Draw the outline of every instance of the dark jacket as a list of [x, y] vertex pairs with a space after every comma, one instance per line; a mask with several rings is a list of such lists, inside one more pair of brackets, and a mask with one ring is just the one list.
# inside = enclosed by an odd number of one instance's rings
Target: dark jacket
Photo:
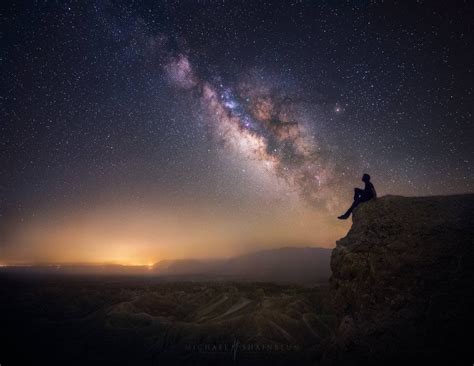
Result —
[[367, 182], [365, 183], [364, 194], [364, 198], [367, 200], [374, 199], [372, 198], [377, 198], [377, 195], [374, 186], [371, 182]]

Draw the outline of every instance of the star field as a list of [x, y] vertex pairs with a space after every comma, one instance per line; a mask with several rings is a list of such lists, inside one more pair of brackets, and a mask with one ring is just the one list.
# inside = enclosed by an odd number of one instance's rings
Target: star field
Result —
[[[133, 1], [66, 1], [3, 5], [2, 62], [0, 205], [0, 261], [124, 261], [147, 262], [149, 258], [195, 256], [196, 247], [204, 248], [200, 256], [226, 255], [260, 246], [307, 243], [330, 246], [348, 227], [332, 219], [350, 203], [353, 187], [359, 185], [361, 173], [370, 173], [379, 194], [424, 195], [464, 193], [473, 191], [473, 74], [472, 5], [465, 1], [457, 4], [357, 2], [264, 1], [260, 2], [226, 1]], [[159, 220], [175, 222], [173, 230], [155, 228]], [[96, 258], [84, 254], [99, 246]], [[103, 233], [95, 224], [104, 219]]]

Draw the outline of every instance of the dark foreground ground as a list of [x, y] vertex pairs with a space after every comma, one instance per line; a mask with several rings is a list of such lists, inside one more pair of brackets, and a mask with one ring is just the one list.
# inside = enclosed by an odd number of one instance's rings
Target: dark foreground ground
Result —
[[1, 333], [0, 362], [1, 366], [34, 364], [49, 365], [80, 365], [107, 364], [120, 365], [211, 364], [315, 364], [320, 358], [324, 344], [331, 336], [336, 322], [328, 304], [326, 287], [307, 287], [266, 283], [200, 282], [163, 282], [155, 278], [134, 277], [50, 276], [21, 276], [2, 273], [0, 277], [0, 311]]

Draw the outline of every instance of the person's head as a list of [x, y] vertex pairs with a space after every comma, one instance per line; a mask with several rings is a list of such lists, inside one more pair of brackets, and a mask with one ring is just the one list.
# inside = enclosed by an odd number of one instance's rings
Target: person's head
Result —
[[370, 175], [368, 174], [363, 174], [362, 179], [362, 181], [367, 183], [368, 182], [370, 181]]

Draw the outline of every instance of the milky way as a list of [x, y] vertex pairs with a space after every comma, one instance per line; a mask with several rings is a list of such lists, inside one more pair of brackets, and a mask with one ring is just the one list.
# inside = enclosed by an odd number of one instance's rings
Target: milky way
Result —
[[254, 80], [239, 84], [236, 91], [222, 84], [214, 85], [198, 77], [194, 71], [188, 56], [184, 54], [169, 58], [164, 68], [170, 82], [178, 88], [195, 92], [203, 105], [211, 129], [215, 138], [228, 148], [238, 152], [246, 159], [258, 161], [276, 177], [281, 177], [287, 182], [290, 188], [296, 188], [299, 194], [307, 203], [320, 207], [331, 207], [335, 201], [328, 192], [334, 192], [339, 182], [335, 161], [318, 143], [317, 139], [311, 137], [303, 124], [294, 119], [292, 108], [294, 104], [290, 98], [281, 93], [276, 93], [269, 88]]

